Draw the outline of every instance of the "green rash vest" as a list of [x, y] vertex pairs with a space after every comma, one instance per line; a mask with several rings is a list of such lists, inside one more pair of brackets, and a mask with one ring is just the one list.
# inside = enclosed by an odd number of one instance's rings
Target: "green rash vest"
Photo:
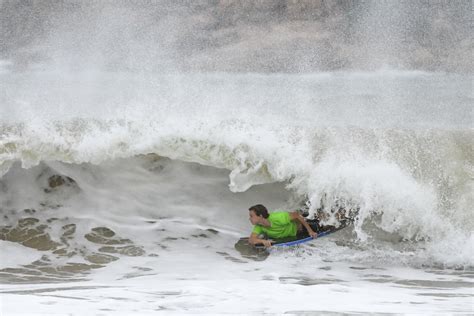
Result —
[[278, 211], [280, 212], [274, 212], [269, 215], [268, 219], [271, 225], [269, 227], [265, 227], [261, 225], [255, 225], [252, 232], [258, 235], [263, 233], [270, 238], [280, 238], [291, 237], [296, 236], [297, 232], [297, 224], [291, 220], [289, 212]]

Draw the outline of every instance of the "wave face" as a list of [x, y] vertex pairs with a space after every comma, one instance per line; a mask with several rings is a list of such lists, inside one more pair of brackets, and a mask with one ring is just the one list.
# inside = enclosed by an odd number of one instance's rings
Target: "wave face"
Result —
[[[473, 197], [472, 102], [471, 78], [461, 75], [383, 70], [374, 73], [327, 73], [300, 75], [214, 74], [164, 75], [83, 71], [72, 76], [56, 71], [46, 71], [0, 74], [1, 85], [6, 93], [1, 94], [0, 161], [2, 194], [0, 208], [4, 214], [35, 208], [60, 209], [70, 217], [80, 217], [89, 208], [88, 217], [102, 216], [125, 201], [108, 204], [116, 190], [112, 175], [121, 173], [125, 165], [131, 167], [126, 177], [120, 178], [135, 193], [127, 199], [128, 216], [141, 217], [140, 205], [152, 209], [151, 191], [167, 189], [165, 183], [148, 182], [141, 172], [160, 156], [170, 158], [175, 171], [170, 175], [192, 185], [182, 192], [178, 184], [165, 193], [173, 196], [200, 195], [209, 201], [217, 197], [205, 195], [194, 173], [179, 174], [182, 162], [205, 164], [206, 181], [223, 184], [213, 176], [227, 168], [230, 192], [244, 192], [260, 184], [283, 183], [289, 196], [273, 206], [291, 208], [308, 201], [312, 213], [323, 205], [327, 208], [339, 201], [360, 209], [354, 225], [355, 241], [369, 258], [383, 245], [390, 251], [417, 254], [411, 263], [424, 265], [473, 266], [472, 245], [474, 241]], [[66, 184], [67, 190], [58, 195], [49, 195], [45, 204], [44, 190], [53, 175], [61, 175], [61, 185]], [[214, 218], [215, 214], [207, 212], [205, 207], [197, 207], [188, 216], [199, 221]], [[231, 209], [238, 195], [224, 195], [222, 205]], [[240, 214], [235, 213], [237, 231], [245, 232], [246, 216], [239, 222]], [[25, 196], [19, 193], [24, 187], [34, 193]], [[255, 201], [255, 196], [245, 202], [275, 203], [270, 201]], [[269, 193], [262, 196], [269, 199], [275, 196]], [[107, 208], [91, 207], [103, 203]]]

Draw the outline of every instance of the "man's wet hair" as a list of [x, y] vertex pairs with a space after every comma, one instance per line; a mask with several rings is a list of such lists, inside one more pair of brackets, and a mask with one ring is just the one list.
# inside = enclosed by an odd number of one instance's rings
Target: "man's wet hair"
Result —
[[266, 207], [260, 204], [256, 205], [255, 205], [249, 208], [249, 211], [254, 211], [257, 216], [261, 216], [264, 218], [268, 218], [269, 216], [268, 209], [267, 211]]

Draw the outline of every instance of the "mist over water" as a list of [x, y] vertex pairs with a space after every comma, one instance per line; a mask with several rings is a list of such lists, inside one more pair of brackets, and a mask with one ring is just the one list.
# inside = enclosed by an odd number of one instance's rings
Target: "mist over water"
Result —
[[[272, 294], [272, 313], [291, 311], [279, 301], [296, 290], [306, 311], [316, 310], [303, 287], [339, 295], [346, 286], [360, 293], [359, 282], [365, 282], [369, 296], [346, 294], [358, 312], [382, 312], [397, 303], [381, 297], [372, 302], [370, 292], [399, 291], [410, 308], [399, 308], [400, 313], [469, 312], [473, 259], [473, 145], [472, 40], [470, 25], [472, 1], [447, 2], [443, 1], [261, 1], [242, 3], [231, 1], [166, 2], [156, 1], [29, 2], [6, 1], [0, 2], [0, 180], [1, 252], [0, 279], [11, 301], [10, 312], [24, 286], [54, 283], [65, 285], [79, 282], [111, 285], [119, 293], [122, 310], [133, 311], [128, 299], [142, 301], [135, 294], [160, 285], [160, 293], [147, 292], [151, 301], [159, 294], [160, 308], [147, 303], [141, 311], [214, 312], [233, 309], [251, 286]], [[275, 209], [293, 210], [307, 203], [312, 213], [323, 206], [332, 224], [336, 222], [329, 209], [339, 203], [359, 211], [352, 227], [293, 251], [274, 252], [261, 263], [242, 256], [232, 248], [236, 240], [250, 232], [246, 209], [259, 202]], [[45, 290], [40, 286], [28, 295], [44, 314], [52, 311], [38, 294]], [[77, 295], [92, 302], [108, 290], [99, 288]], [[347, 312], [336, 301], [326, 300], [326, 311]], [[236, 286], [220, 293], [211, 291], [224, 280]], [[262, 312], [262, 306], [249, 303], [244, 312]], [[452, 306], [436, 299], [451, 294]], [[102, 308], [113, 310], [113, 306], [103, 303]], [[394, 270], [379, 271], [389, 265]], [[205, 294], [194, 291], [206, 287]]]
[[10, 68], [17, 69], [51, 67], [76, 71], [84, 69], [168, 72], [278, 72], [313, 72], [344, 69], [375, 70], [385, 66], [403, 69], [472, 73], [471, 1], [270, 1], [265, 0], [248, 3], [232, 1], [145, 1], [50, 1], [46, 2], [24, 1], [2, 1], [1, 12], [2, 33], [0, 39], [0, 58], [11, 61]]

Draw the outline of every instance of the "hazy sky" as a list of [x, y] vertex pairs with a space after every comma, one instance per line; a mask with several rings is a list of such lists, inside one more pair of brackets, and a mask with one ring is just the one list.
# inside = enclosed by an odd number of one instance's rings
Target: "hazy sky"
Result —
[[245, 2], [208, 0], [198, 1], [31, 1], [1, 0], [0, 5], [0, 59], [8, 60], [19, 69], [40, 64], [112, 70], [190, 71], [299, 72], [350, 68], [361, 69], [374, 69], [385, 67], [466, 72], [472, 70], [471, 1], [314, 1], [266, 0]]

